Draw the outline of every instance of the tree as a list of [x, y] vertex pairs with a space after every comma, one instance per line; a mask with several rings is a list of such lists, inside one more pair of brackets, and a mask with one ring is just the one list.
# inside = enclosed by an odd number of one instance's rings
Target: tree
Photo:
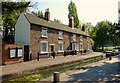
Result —
[[110, 27], [108, 23], [104, 21], [100, 21], [102, 22], [98, 22], [95, 27], [96, 27], [97, 30], [95, 40], [95, 44], [99, 46], [102, 46], [102, 50], [104, 50], [104, 45], [106, 45], [106, 43], [104, 42], [106, 42], [108, 38], [108, 33], [109, 35], [108, 31]]
[[91, 22], [87, 22], [86, 24], [85, 22], [86, 32], [87, 33], [88, 33], [91, 37], [93, 33], [94, 35], [94, 29], [95, 31], [93, 24], [92, 26]]
[[31, 7], [30, 3], [32, 2], [2, 2], [2, 14], [3, 28], [4, 29], [3, 32], [3, 39], [9, 43], [9, 40], [15, 40], [13, 39], [14, 37], [14, 27], [17, 20], [21, 12], [22, 13], [24, 10], [25, 12], [27, 7]]
[[69, 10], [68, 16], [69, 20], [72, 15], [74, 18], [74, 26], [75, 28], [79, 28], [80, 30], [80, 23], [78, 17], [77, 10], [75, 5], [76, 4], [71, 1], [68, 6], [68, 12]]
[[43, 13], [41, 12], [43, 11], [40, 11], [36, 12], [32, 11], [33, 14], [41, 18], [44, 18], [45, 17]]
[[59, 19], [54, 19], [55, 22], [62, 23]]

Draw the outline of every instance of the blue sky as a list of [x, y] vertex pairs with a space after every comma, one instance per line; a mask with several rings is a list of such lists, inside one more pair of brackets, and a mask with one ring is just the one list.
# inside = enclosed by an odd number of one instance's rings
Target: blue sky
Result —
[[[106, 20], [113, 22], [117, 22], [118, 20], [118, 1], [120, 0], [72, 0], [75, 4], [77, 8], [78, 17], [80, 21], [85, 22], [90, 22], [94, 25], [96, 25], [96, 23], [101, 21]], [[38, 10], [43, 11], [44, 14], [45, 10], [45, 9], [49, 8], [50, 10], [50, 16], [51, 20], [54, 20], [54, 18], [61, 20], [63, 24], [69, 25], [68, 24], [68, 4], [69, 4], [71, 0], [32, 0], [32, 2], [38, 2], [38, 4], [36, 8], [35, 7], [34, 11]], [[28, 1], [30, 0], [26, 0]], [[31, 10], [33, 10], [32, 8]]]

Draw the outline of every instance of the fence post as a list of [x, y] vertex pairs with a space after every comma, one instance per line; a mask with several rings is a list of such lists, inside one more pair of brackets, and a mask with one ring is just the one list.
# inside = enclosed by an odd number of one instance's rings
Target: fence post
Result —
[[55, 52], [53, 52], [53, 60], [55, 57]]
[[53, 83], [57, 83], [60, 82], [60, 73], [58, 72], [54, 72], [53, 81]]
[[64, 58], [66, 55], [66, 51], [64, 51]]
[[30, 62], [32, 59], [32, 53], [30, 51]]
[[36, 54], [38, 54], [38, 58], [37, 58], [39, 62], [39, 52]]
[[110, 55], [109, 60], [112, 60], [112, 57]]

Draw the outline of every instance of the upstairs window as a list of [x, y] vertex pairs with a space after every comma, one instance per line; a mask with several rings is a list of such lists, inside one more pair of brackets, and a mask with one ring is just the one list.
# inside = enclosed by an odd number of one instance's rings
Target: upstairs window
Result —
[[87, 37], [87, 41], [89, 42], [89, 37]]
[[42, 37], [47, 37], [47, 29], [42, 29]]
[[73, 41], [76, 41], [76, 34], [73, 34]]
[[59, 39], [63, 39], [63, 32], [61, 31], [59, 31]]
[[82, 42], [83, 40], [83, 36], [81, 34], [80, 39]]

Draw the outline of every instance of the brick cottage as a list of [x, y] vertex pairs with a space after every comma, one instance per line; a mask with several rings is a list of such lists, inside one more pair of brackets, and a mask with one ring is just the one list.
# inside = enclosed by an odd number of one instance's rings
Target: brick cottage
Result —
[[[56, 22], [50, 20], [50, 14], [49, 9], [46, 9], [45, 16], [45, 18], [41, 18], [29, 13], [21, 13], [15, 26], [15, 44], [20, 44], [24, 45], [25, 53], [32, 53], [32, 59], [36, 59], [37, 58], [37, 54], [38, 52], [40, 53], [40, 57], [48, 57], [52, 55], [50, 54], [54, 51], [56, 56], [63, 55], [65, 51], [76, 50], [78, 54], [79, 53], [82, 51], [86, 51], [88, 53], [91, 49], [91, 44], [90, 37], [85, 31], [85, 26], [82, 27], [82, 30], [74, 28], [74, 19], [72, 16], [69, 20], [69, 26], [67, 26], [63, 24]], [[28, 54], [27, 56], [29, 56]], [[25, 56], [26, 58], [26, 55]]]

